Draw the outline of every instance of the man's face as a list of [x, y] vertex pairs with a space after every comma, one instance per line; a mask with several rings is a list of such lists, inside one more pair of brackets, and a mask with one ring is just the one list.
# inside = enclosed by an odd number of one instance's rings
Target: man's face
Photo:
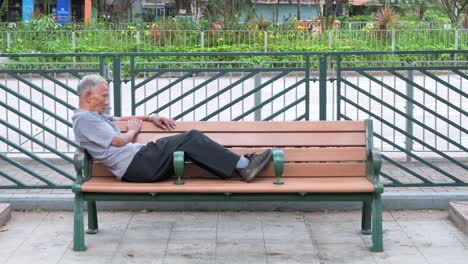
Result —
[[88, 99], [90, 106], [90, 110], [95, 111], [101, 114], [103, 114], [104, 113], [106, 108], [109, 103], [109, 91], [107, 85], [104, 83], [99, 84], [94, 90], [92, 89]]

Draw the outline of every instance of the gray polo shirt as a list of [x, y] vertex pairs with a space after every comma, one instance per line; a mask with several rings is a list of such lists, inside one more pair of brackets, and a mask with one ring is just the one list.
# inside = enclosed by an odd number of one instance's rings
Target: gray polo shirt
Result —
[[119, 120], [119, 118], [104, 114], [99, 114], [98, 112], [82, 110], [75, 110], [72, 118], [73, 122], [73, 128], [75, 136], [75, 141], [83, 148], [87, 150], [94, 159], [100, 162], [116, 176], [120, 180], [126, 171], [134, 156], [145, 144], [141, 144], [129, 143], [121, 147], [115, 147], [110, 144], [115, 136], [120, 134], [120, 131], [118, 127], [111, 122], [114, 121]]

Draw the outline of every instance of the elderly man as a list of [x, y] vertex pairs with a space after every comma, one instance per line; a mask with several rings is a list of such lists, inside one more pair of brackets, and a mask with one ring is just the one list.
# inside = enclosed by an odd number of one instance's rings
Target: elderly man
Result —
[[[197, 130], [193, 130], [177, 135], [160, 139], [145, 145], [132, 142], [141, 127], [142, 121], [150, 121], [160, 128], [166, 130], [173, 130], [176, 126], [175, 121], [164, 117], [154, 115], [148, 116], [140, 116], [116, 117], [105, 114], [105, 110], [109, 103], [109, 92], [107, 80], [98, 75], [87, 75], [78, 83], [79, 107], [72, 116], [75, 139], [82, 148], [86, 149], [95, 160], [99, 161], [120, 180], [131, 182], [156, 182], [169, 178], [173, 173], [172, 156], [174, 151], [179, 150], [184, 151], [186, 156], [194, 163], [214, 173], [222, 178], [230, 178], [235, 169], [245, 182], [252, 182], [256, 176], [271, 160], [271, 149], [258, 155], [254, 153], [241, 156], [236, 155]], [[111, 122], [116, 120], [127, 121], [127, 132], [121, 133], [118, 127]]]

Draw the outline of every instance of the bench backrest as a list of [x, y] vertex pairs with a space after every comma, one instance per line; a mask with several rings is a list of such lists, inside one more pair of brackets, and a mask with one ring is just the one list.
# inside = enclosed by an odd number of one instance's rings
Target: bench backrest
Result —
[[[178, 122], [176, 131], [164, 131], [148, 122], [144, 122], [135, 142], [145, 143], [193, 129], [201, 131], [211, 138], [240, 155], [252, 152], [261, 152], [263, 148], [281, 147], [284, 151], [285, 164], [283, 177], [366, 177], [366, 121], [297, 121], [285, 122]], [[183, 177], [200, 176], [210, 176], [210, 173], [192, 164], [187, 164]], [[96, 162], [93, 166], [93, 176], [112, 176], [112, 174]], [[274, 169], [271, 164], [258, 177], [274, 177]], [[116, 122], [123, 132], [126, 130], [126, 122]]]

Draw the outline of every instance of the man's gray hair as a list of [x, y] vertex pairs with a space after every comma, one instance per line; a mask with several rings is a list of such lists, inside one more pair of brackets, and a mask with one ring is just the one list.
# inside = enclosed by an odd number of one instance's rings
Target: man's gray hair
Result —
[[106, 83], [104, 84], [108, 85], [108, 83], [102, 76], [98, 75], [86, 75], [88, 76], [84, 76], [82, 80], [79, 83], [77, 87], [78, 96], [81, 96], [86, 90], [90, 89], [94, 89], [99, 85], [103, 83]]

